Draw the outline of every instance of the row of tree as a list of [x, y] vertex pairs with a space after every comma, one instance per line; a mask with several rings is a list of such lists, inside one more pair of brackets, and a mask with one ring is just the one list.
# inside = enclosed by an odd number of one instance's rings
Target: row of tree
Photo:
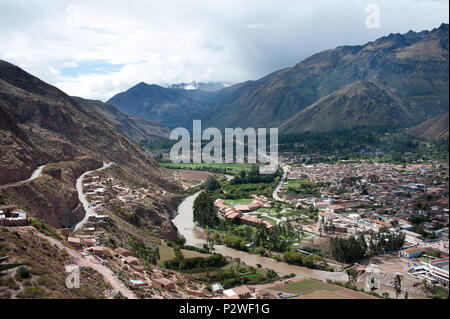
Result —
[[402, 248], [405, 242], [405, 235], [402, 233], [391, 233], [385, 230], [382, 230], [378, 232], [372, 232], [365, 234], [361, 234], [357, 237], [352, 236], [347, 239], [338, 237], [331, 237], [329, 249], [331, 256], [335, 259], [341, 262], [350, 263], [368, 256], [373, 256], [388, 251], [396, 250]]

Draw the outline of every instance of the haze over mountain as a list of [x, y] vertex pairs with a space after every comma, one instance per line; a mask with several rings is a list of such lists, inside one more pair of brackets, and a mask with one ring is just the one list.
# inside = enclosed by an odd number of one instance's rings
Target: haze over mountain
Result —
[[171, 127], [182, 126], [190, 128], [194, 119], [202, 119], [205, 126], [222, 128], [229, 127], [279, 127], [283, 133], [306, 131], [324, 131], [361, 126], [401, 125], [407, 126], [438, 115], [447, 112], [449, 103], [448, 24], [443, 24], [438, 28], [417, 33], [412, 31], [405, 34], [391, 34], [364, 45], [340, 47], [315, 54], [293, 67], [275, 72], [259, 80], [240, 83], [215, 92], [207, 92], [167, 89], [153, 85], [141, 84], [113, 98], [108, 102], [125, 112], [160, 122]]
[[168, 88], [178, 89], [191, 90], [197, 90], [210, 92], [214, 92], [229, 86], [229, 84], [222, 82], [206, 82], [208, 83], [192, 81], [194, 82], [188, 83], [181, 83], [169, 85]]

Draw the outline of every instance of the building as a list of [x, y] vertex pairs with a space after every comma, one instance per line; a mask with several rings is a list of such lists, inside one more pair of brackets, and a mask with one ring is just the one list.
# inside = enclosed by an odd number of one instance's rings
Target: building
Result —
[[11, 227], [18, 226], [25, 226], [28, 224], [27, 215], [25, 212], [17, 209], [16, 206], [11, 205], [9, 206], [1, 206], [0, 209], [0, 225], [3, 226], [7, 226]]
[[171, 291], [171, 290], [175, 290], [176, 286], [175, 283], [168, 279], [164, 278], [159, 278], [161, 279], [153, 279], [152, 281], [152, 285], [159, 288]]
[[115, 248], [115, 252], [120, 255], [124, 257], [126, 257], [131, 256], [131, 252], [128, 250], [120, 247], [116, 249]]
[[129, 256], [124, 259], [125, 264], [137, 266], [141, 265], [140, 264], [139, 260], [135, 257], [133, 256]]
[[435, 260], [430, 263], [430, 275], [435, 279], [447, 286], [448, 286], [449, 282], [449, 259], [438, 259], [440, 260]]
[[250, 298], [251, 296], [252, 291], [246, 286], [240, 286], [242, 287], [237, 287], [223, 291], [223, 294], [224, 298], [229, 299], [243, 299]]
[[400, 256], [406, 258], [416, 258], [421, 256], [424, 252], [424, 250], [419, 248], [408, 248], [410, 249], [406, 249], [399, 252]]
[[81, 241], [81, 239], [77, 237], [68, 237], [68, 242], [73, 248], [77, 249], [77, 250], [82, 248]]
[[222, 294], [224, 290], [223, 286], [221, 284], [217, 283], [212, 286], [212, 291], [217, 294]]

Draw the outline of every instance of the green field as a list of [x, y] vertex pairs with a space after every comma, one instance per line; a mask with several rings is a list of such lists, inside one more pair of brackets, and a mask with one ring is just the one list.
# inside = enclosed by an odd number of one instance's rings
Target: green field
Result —
[[161, 166], [170, 169], [179, 169], [190, 170], [207, 171], [225, 174], [229, 174], [233, 175], [243, 170], [250, 170], [253, 164], [230, 164], [212, 163], [190, 164], [186, 164], [182, 163], [178, 164], [172, 163], [160, 163]]
[[253, 200], [253, 199], [242, 198], [244, 199], [232, 200], [225, 200], [225, 204], [228, 206], [232, 207], [236, 205], [246, 205], [250, 204]]
[[341, 287], [316, 280], [311, 279], [305, 280], [297, 282], [284, 285], [276, 286], [269, 289], [273, 290], [291, 294], [298, 294], [302, 295], [311, 293], [317, 291], [335, 291], [342, 290], [342, 287]]

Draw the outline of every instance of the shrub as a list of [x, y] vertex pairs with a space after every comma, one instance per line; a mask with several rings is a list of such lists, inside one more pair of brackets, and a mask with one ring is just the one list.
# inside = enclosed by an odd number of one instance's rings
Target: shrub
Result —
[[22, 266], [17, 269], [16, 274], [22, 279], [26, 279], [31, 277], [31, 273], [28, 267], [24, 266]]

